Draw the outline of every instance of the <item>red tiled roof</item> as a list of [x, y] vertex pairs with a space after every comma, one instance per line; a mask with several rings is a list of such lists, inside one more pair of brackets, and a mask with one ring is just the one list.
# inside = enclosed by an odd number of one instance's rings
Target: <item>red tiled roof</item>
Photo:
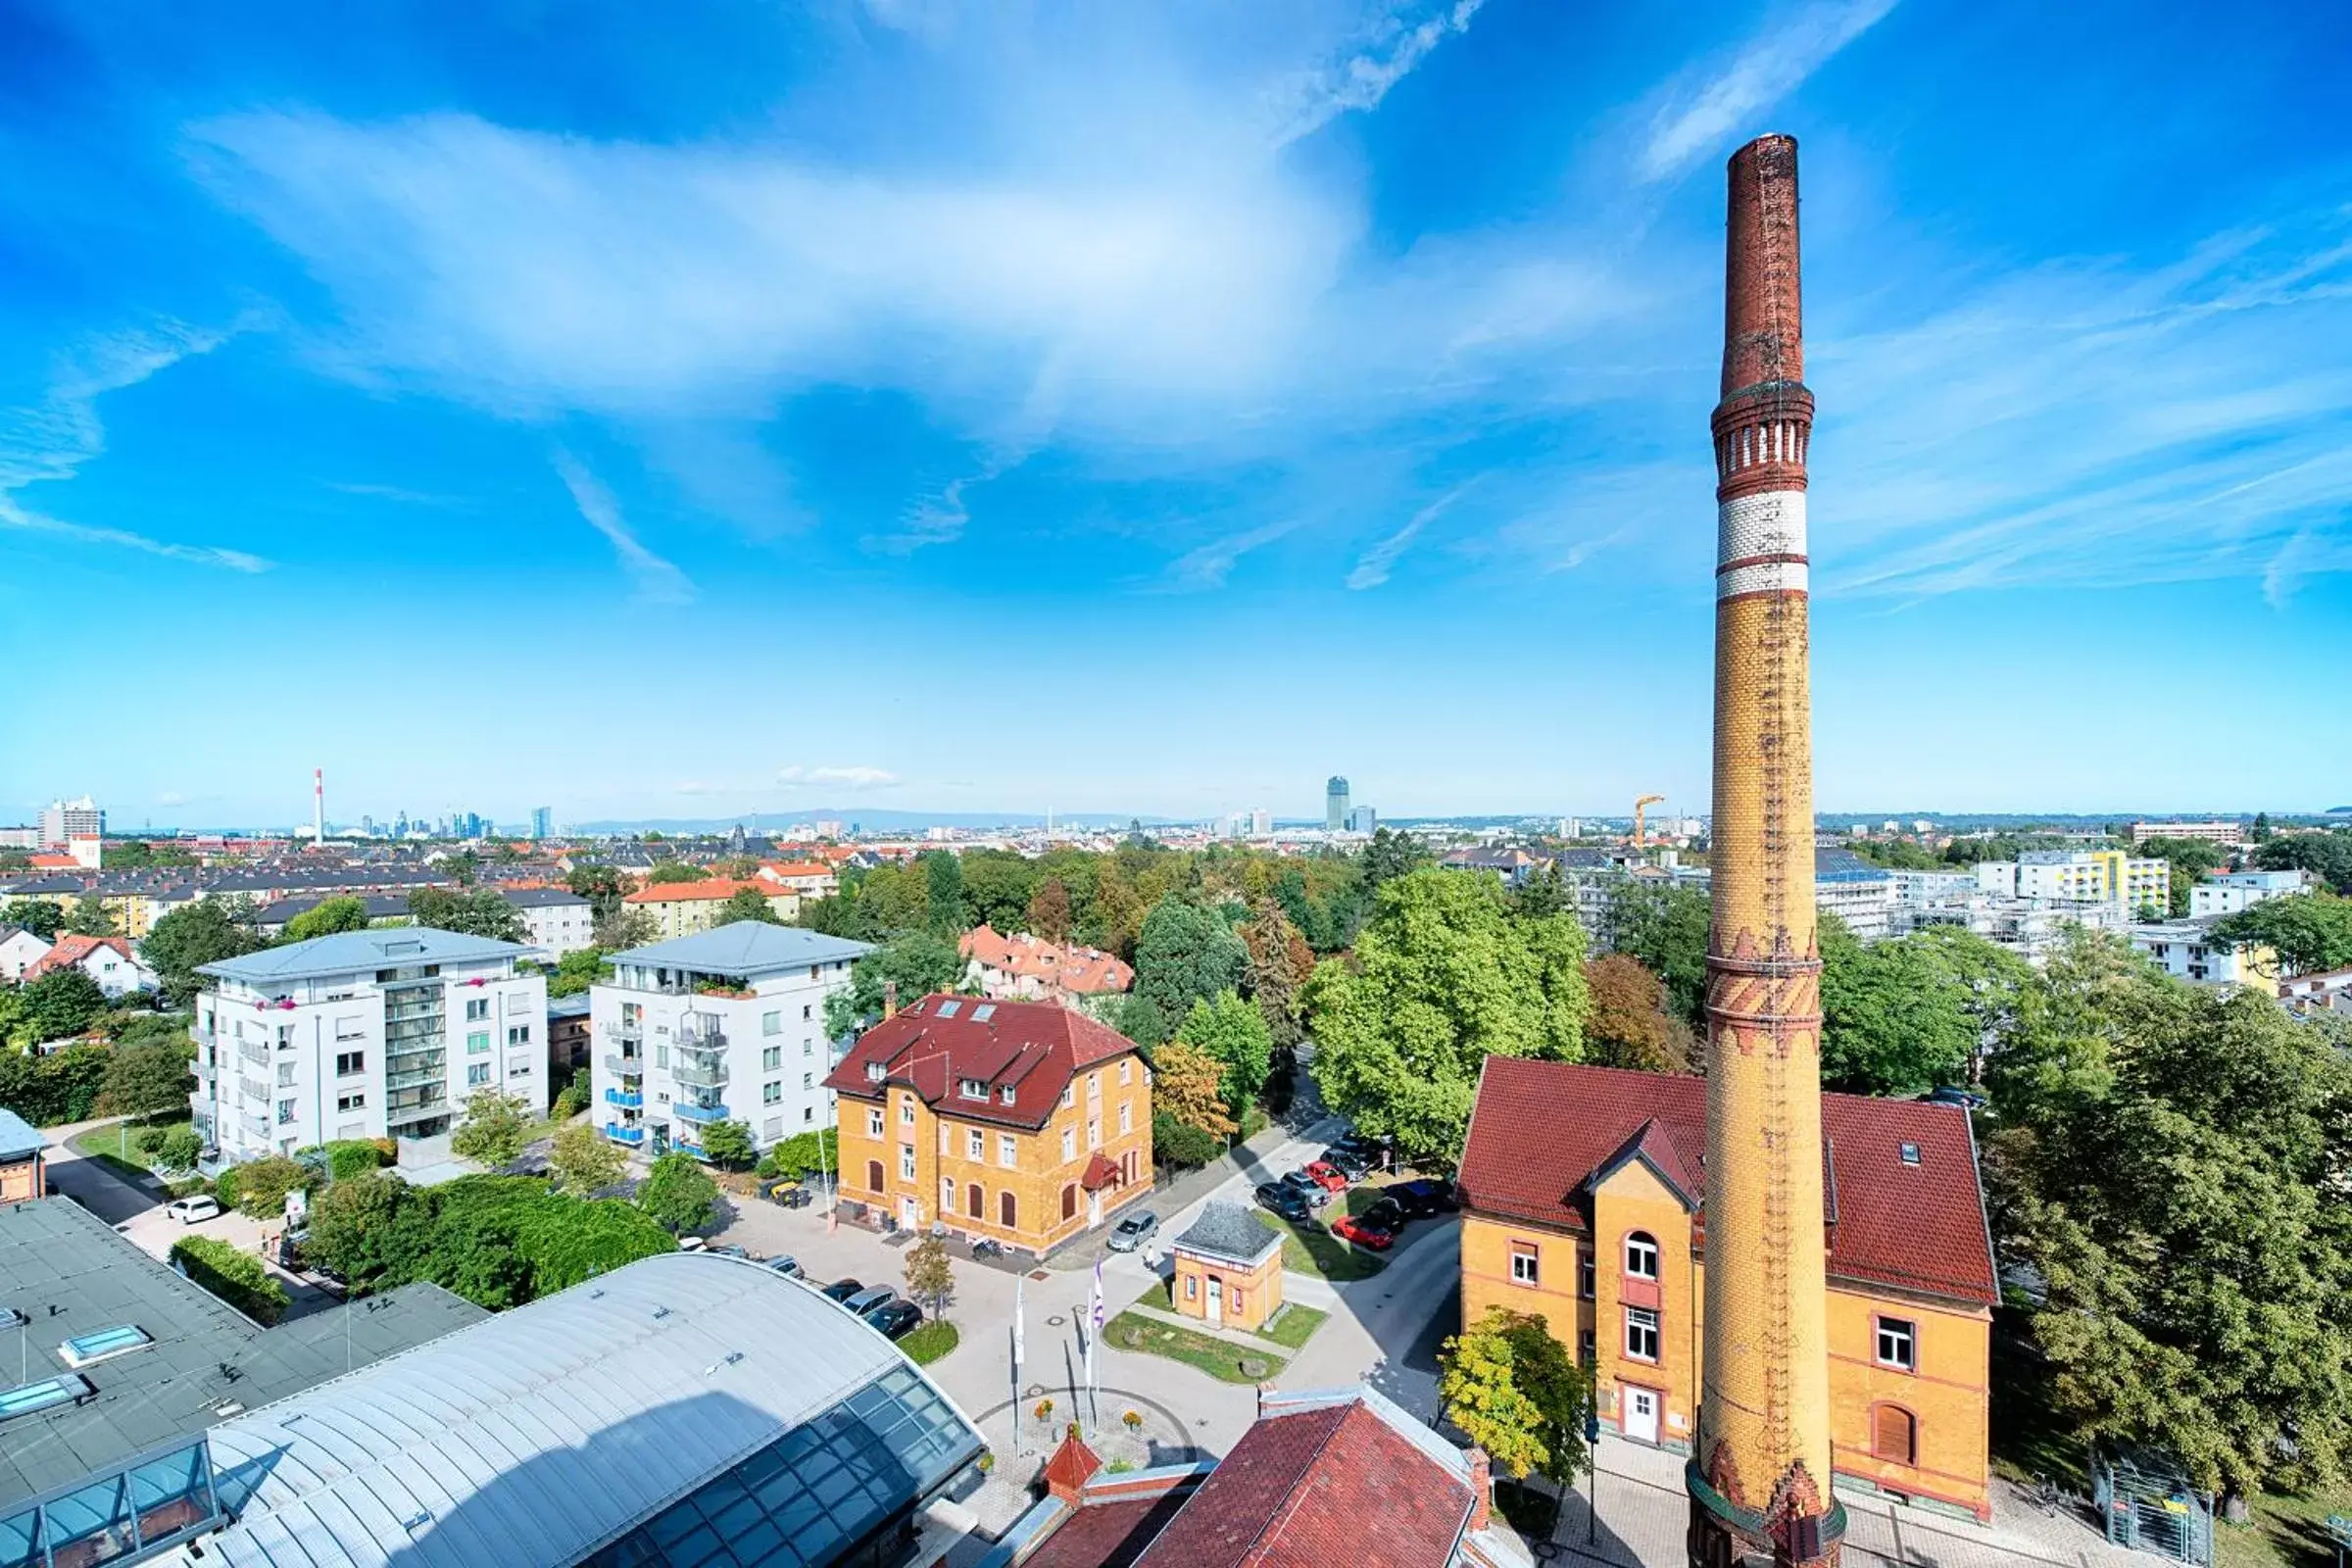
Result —
[[120, 937], [97, 937], [74, 934], [61, 934], [52, 948], [25, 970], [24, 978], [28, 982], [57, 970], [79, 964], [82, 959], [101, 948], [110, 948], [133, 962], [138, 961], [127, 940]]
[[623, 903], [635, 905], [666, 902], [724, 901], [737, 892], [748, 888], [758, 893], [764, 899], [771, 899], [790, 891], [754, 880], [739, 880], [721, 877], [688, 882], [653, 883], [624, 895]]
[[1067, 1435], [1049, 1460], [1044, 1471], [1044, 1478], [1050, 1491], [1059, 1489], [1075, 1494], [1104, 1463], [1079, 1437], [1074, 1423]]
[[755, 875], [762, 879], [779, 880], [794, 878], [818, 879], [831, 879], [835, 874], [832, 867], [822, 862], [801, 861], [766, 861], [760, 865]]
[[[863, 1034], [825, 1082], [838, 1093], [861, 1100], [877, 1099], [889, 1083], [908, 1086], [936, 1108], [949, 1100], [956, 1116], [1029, 1128], [1045, 1126], [1076, 1072], [1135, 1052], [1135, 1043], [1104, 1025], [1052, 1002], [998, 1001], [934, 994], [899, 1011]], [[964, 1098], [960, 1087], [968, 1081], [984, 1085], [984, 1098]], [[869, 1075], [868, 1063], [880, 1063], [884, 1074], [878, 1081]]]
[[1471, 1512], [1471, 1488], [1359, 1401], [1260, 1418], [1248, 1432], [1139, 1559], [1138, 1568], [1446, 1568]]
[[1098, 1151], [1092, 1156], [1083, 1175], [1081, 1184], [1086, 1191], [1093, 1192], [1120, 1183], [1123, 1174], [1120, 1165]]
[[[1591, 1181], [1638, 1152], [1696, 1203], [1703, 1200], [1706, 1097], [1704, 1078], [1491, 1056], [1485, 1066], [1458, 1177], [1465, 1206], [1478, 1213], [1589, 1232]], [[1962, 1107], [1825, 1093], [1823, 1118], [1830, 1180], [1825, 1199], [1829, 1276], [1990, 1304], [1997, 1297], [1971, 1127]], [[1902, 1160], [1904, 1144], [1917, 1146], [1919, 1163]]]
[[1124, 992], [1134, 984], [1133, 968], [1110, 955], [1091, 948], [1057, 945], [1026, 933], [1000, 934], [984, 923], [959, 939], [959, 956], [1017, 977], [1032, 977], [1047, 985], [1077, 995]]
[[1088, 1499], [1055, 1528], [1034, 1551], [1021, 1559], [1022, 1568], [1128, 1568], [1190, 1494], [1171, 1491], [1131, 1497]]

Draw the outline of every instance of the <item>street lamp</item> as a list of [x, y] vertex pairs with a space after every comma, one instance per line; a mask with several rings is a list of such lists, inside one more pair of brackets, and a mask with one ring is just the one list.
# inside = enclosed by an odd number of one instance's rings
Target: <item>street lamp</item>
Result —
[[1597, 1446], [1600, 1431], [1596, 1408], [1589, 1408], [1585, 1426], [1585, 1433], [1589, 1446], [1590, 1490], [1588, 1512], [1588, 1544], [1596, 1544], [1597, 1514]]

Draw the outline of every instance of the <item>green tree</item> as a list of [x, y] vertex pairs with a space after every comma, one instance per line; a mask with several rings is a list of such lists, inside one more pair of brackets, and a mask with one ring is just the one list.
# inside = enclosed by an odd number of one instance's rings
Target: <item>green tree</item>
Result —
[[1964, 930], [1940, 927], [1864, 947], [1834, 914], [1821, 916], [1823, 1034], [1822, 1074], [1829, 1087], [1865, 1094], [1907, 1095], [1969, 1079], [1976, 1056], [2011, 1010], [2030, 972], [2024, 961]]
[[191, 1125], [181, 1125], [169, 1128], [158, 1142], [156, 1150], [156, 1164], [168, 1171], [184, 1171], [193, 1169], [202, 1153], [203, 1140]]
[[460, 886], [469, 888], [475, 886], [478, 881], [481, 861], [478, 855], [473, 850], [464, 850], [442, 857], [441, 865]]
[[736, 1170], [749, 1168], [758, 1156], [752, 1129], [740, 1120], [720, 1120], [708, 1124], [703, 1130], [701, 1145], [705, 1159], [721, 1169]]
[[260, 936], [238, 918], [247, 908], [240, 902], [207, 898], [185, 904], [157, 918], [140, 947], [141, 956], [155, 969], [164, 998], [174, 1005], [186, 1005], [202, 988], [204, 979], [195, 972], [197, 966], [242, 956], [265, 945]]
[[710, 1174], [691, 1156], [673, 1150], [656, 1158], [647, 1177], [639, 1186], [636, 1201], [641, 1210], [673, 1235], [696, 1231], [709, 1224], [714, 1214], [719, 1191]]
[[1575, 906], [1573, 890], [1555, 862], [1544, 866], [1528, 876], [1508, 894], [1512, 913], [1528, 917], [1537, 917], [1573, 910]]
[[1664, 984], [1674, 1013], [1698, 1032], [1704, 1032], [1705, 962], [1712, 921], [1708, 894], [1692, 886], [1628, 879], [1612, 890], [1606, 921], [1610, 949], [1635, 957]]
[[615, 866], [599, 862], [576, 864], [566, 873], [565, 884], [570, 892], [589, 901], [592, 920], [600, 922], [610, 920], [618, 914], [623, 897], [633, 888], [633, 881]]
[[1458, 1153], [1483, 1060], [1490, 1054], [1581, 1060], [1587, 998], [1584, 933], [1570, 914], [1524, 920], [1511, 915], [1495, 878], [1430, 868], [1412, 872], [1382, 887], [1375, 914], [1357, 938], [1357, 969], [1327, 959], [1308, 986], [1307, 1010], [1317, 1048], [1312, 1069], [1326, 1103], [1352, 1116], [1368, 1132], [1393, 1136], [1408, 1158], [1449, 1160]]
[[329, 935], [367, 929], [369, 923], [365, 900], [355, 896], [340, 896], [326, 899], [289, 920], [284, 927], [283, 940], [289, 944]]
[[1003, 933], [1022, 929], [1034, 895], [1041, 884], [1037, 862], [1015, 852], [993, 850], [974, 850], [962, 856], [961, 874], [965, 914], [972, 924], [984, 923]]
[[519, 911], [493, 888], [475, 888], [458, 892], [421, 886], [409, 895], [411, 916], [416, 926], [517, 944], [527, 942], [527, 929]]
[[1360, 856], [1360, 875], [1367, 893], [1376, 894], [1382, 886], [1430, 863], [1432, 858], [1428, 850], [1420, 841], [1410, 835], [1381, 826], [1375, 832]]
[[466, 1102], [463, 1118], [451, 1136], [451, 1152], [461, 1157], [496, 1167], [507, 1165], [518, 1158], [527, 1143], [527, 1131], [531, 1121], [530, 1108], [523, 1098], [489, 1086], [474, 1091]]
[[1446, 1342], [1441, 1356], [1441, 1393], [1446, 1416], [1487, 1452], [1493, 1461], [1520, 1479], [1537, 1472], [1565, 1489], [1587, 1466], [1588, 1451], [1583, 1430], [1592, 1404], [1591, 1381], [1550, 1334], [1544, 1318], [1493, 1307], [1479, 1322]]
[[186, 1112], [193, 1084], [189, 1067], [190, 1052], [184, 1040], [166, 1039], [128, 1046], [118, 1046], [112, 1051], [98, 1103], [102, 1113], [142, 1119], [168, 1111]]
[[97, 896], [84, 896], [74, 906], [65, 924], [65, 931], [69, 934], [98, 937], [121, 936], [122, 929], [114, 914]]
[[1155, 904], [1143, 923], [1137, 942], [1135, 994], [1151, 1001], [1168, 1020], [1184, 1020], [1195, 1003], [1246, 985], [1249, 972], [1248, 946], [1221, 914], [1172, 893]]
[[722, 905], [715, 920], [716, 924], [728, 924], [740, 921], [751, 921], [780, 925], [786, 923], [775, 912], [768, 897], [756, 887], [744, 886], [732, 893]]
[[434, 1245], [434, 1217], [431, 1200], [389, 1171], [379, 1171], [333, 1182], [311, 1203], [306, 1251], [363, 1296], [418, 1278]]
[[559, 1190], [583, 1197], [620, 1182], [625, 1171], [625, 1160], [619, 1150], [588, 1121], [567, 1123], [555, 1134], [549, 1159], [550, 1174]]
[[2081, 1438], [2158, 1446], [2179, 1456], [2197, 1487], [2245, 1494], [2266, 1485], [2301, 1491], [2344, 1480], [2352, 1432], [2352, 1322], [2342, 1311], [2352, 1275], [2352, 1064], [2327, 1034], [2291, 1019], [2267, 996], [2181, 986], [2116, 953], [2112, 939], [2079, 938], [2034, 977], [1992, 1058], [1998, 1125], [1984, 1151], [1995, 1235], [2005, 1262], [2045, 1282], [2030, 1319], [2054, 1400]]
[[646, 874], [647, 884], [654, 885], [687, 883], [705, 880], [707, 873], [703, 868], [670, 859], [655, 863]]
[[1230, 1113], [1237, 1114], [1254, 1101], [1266, 1082], [1272, 1064], [1273, 1047], [1265, 1019], [1257, 1006], [1229, 989], [1208, 1000], [1196, 1001], [1176, 1035], [1178, 1044], [1198, 1051], [1218, 1062], [1219, 1092]]
[[606, 960], [603, 951], [595, 947], [574, 951], [559, 958], [547, 981], [548, 996], [552, 999], [587, 992], [597, 982], [611, 977], [612, 967]]
[[1288, 1053], [1303, 1038], [1299, 1018], [1302, 1005], [1301, 989], [1313, 970], [1312, 951], [1276, 902], [1261, 899], [1242, 934], [1248, 954], [1250, 990], [1263, 1016], [1277, 1051]]
[[1073, 909], [1067, 887], [1058, 877], [1047, 877], [1038, 884], [1025, 912], [1027, 930], [1049, 942], [1061, 943], [1068, 939], [1073, 923]]
[[652, 944], [660, 938], [659, 924], [647, 910], [623, 906], [612, 916], [594, 919], [592, 926], [592, 941], [601, 954], [613, 954]]
[[865, 1026], [881, 1014], [886, 987], [895, 983], [897, 1000], [902, 1006], [934, 992], [955, 992], [963, 980], [965, 965], [954, 943], [924, 931], [903, 931], [853, 963], [851, 987], [828, 996], [823, 1012], [827, 1034], [836, 1039]]
[[2267, 811], [2258, 811], [2251, 827], [2250, 839], [2257, 844], [2268, 842], [2274, 834]]
[[759, 1172], [761, 1176], [798, 1178], [808, 1174], [839, 1170], [839, 1164], [835, 1129], [829, 1127], [795, 1135], [772, 1145], [760, 1162]]
[[906, 1283], [906, 1297], [934, 1319], [943, 1318], [954, 1298], [955, 1290], [953, 1267], [943, 1238], [936, 1234], [927, 1234], [909, 1249], [904, 1270]]
[[11, 901], [0, 913], [0, 924], [20, 926], [47, 941], [54, 942], [66, 925], [66, 912], [63, 906], [52, 900], [20, 898]]
[[966, 916], [963, 874], [961, 860], [953, 852], [937, 851], [921, 857], [926, 898], [926, 915], [931, 929], [937, 934], [952, 937], [968, 928]]
[[79, 967], [68, 966], [51, 971], [22, 986], [21, 999], [24, 1026], [35, 1043], [67, 1038], [89, 1031], [106, 1009], [107, 1000], [97, 981]]
[[2256, 857], [2258, 866], [2268, 869], [2304, 869], [2319, 875], [2339, 896], [2352, 896], [2352, 827], [2339, 827], [2322, 831], [2300, 831], [2277, 835], [2259, 847]]
[[258, 1219], [271, 1219], [283, 1215], [286, 1196], [299, 1189], [307, 1188], [315, 1178], [309, 1169], [287, 1156], [271, 1154], [236, 1167], [237, 1176], [235, 1205], [241, 1212]]
[[2275, 955], [2279, 973], [2301, 975], [2352, 966], [2352, 900], [2322, 892], [2270, 899], [2215, 920], [2209, 930], [2209, 940], [2218, 945], [2249, 945], [2270, 948]]
[[1148, 1051], [1168, 1040], [1172, 1032], [1170, 1019], [1151, 998], [1132, 993], [1118, 999], [1109, 1008], [1109, 1021], [1114, 1029]]

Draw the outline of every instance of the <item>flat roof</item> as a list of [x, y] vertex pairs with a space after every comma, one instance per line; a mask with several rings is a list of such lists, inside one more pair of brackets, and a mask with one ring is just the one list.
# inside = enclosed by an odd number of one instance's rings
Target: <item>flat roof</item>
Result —
[[882, 1336], [807, 1286], [747, 1260], [709, 1254], [660, 1253], [477, 1324], [355, 1374], [220, 1423], [210, 1435], [212, 1461], [236, 1523], [202, 1544], [204, 1568], [354, 1568], [396, 1562], [407, 1568], [567, 1568], [621, 1541], [615, 1559], [638, 1562], [834, 1561], [862, 1527], [943, 1485], [981, 1451], [969, 1420]]
[[315, 977], [430, 963], [448, 964], [539, 955], [537, 948], [425, 927], [387, 927], [332, 934], [197, 966], [197, 973], [258, 985]]
[[781, 926], [756, 920], [746, 920], [611, 955], [608, 963], [678, 968], [735, 975], [753, 976], [813, 963], [858, 958], [873, 951], [870, 945], [796, 927]]
[[[483, 1310], [434, 1285], [420, 1284], [265, 1329], [149, 1255], [77, 1203], [59, 1198], [0, 1207], [0, 1325], [11, 1307], [28, 1321], [13, 1331], [0, 1326], [0, 1383], [16, 1384], [16, 1336], [24, 1336], [25, 1381], [35, 1383], [77, 1369], [95, 1389], [94, 1399], [8, 1420], [0, 1429], [0, 1508], [73, 1483], [180, 1437], [193, 1437], [220, 1418], [215, 1411], [226, 1401], [253, 1407], [345, 1374], [347, 1319], [351, 1368], [364, 1366], [485, 1317]], [[128, 1326], [142, 1331], [152, 1344], [72, 1369], [59, 1348], [70, 1341]]]

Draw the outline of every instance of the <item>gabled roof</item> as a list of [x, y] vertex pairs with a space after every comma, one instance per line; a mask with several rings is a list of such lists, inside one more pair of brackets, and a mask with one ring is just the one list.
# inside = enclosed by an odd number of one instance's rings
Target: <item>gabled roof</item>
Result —
[[564, 888], [549, 887], [520, 887], [500, 889], [502, 898], [516, 908], [589, 906], [589, 900]]
[[24, 978], [27, 982], [68, 967], [76, 966], [93, 954], [103, 949], [111, 949], [126, 960], [144, 967], [127, 940], [119, 936], [101, 937], [66, 933], [61, 935], [52, 947], [24, 970]]
[[1133, 986], [1134, 969], [1109, 954], [1086, 947], [1057, 945], [1026, 933], [1002, 935], [985, 923], [964, 934], [958, 944], [958, 955], [985, 967], [1031, 979], [1078, 996], [1122, 992]]
[[[1029, 1128], [1045, 1126], [1075, 1073], [1136, 1052], [1134, 1043], [1102, 1023], [1051, 1002], [997, 1001], [934, 994], [887, 1018], [862, 1035], [825, 1083], [838, 1093], [871, 1101], [892, 1083], [909, 1087], [934, 1107], [950, 1101], [956, 1116]], [[966, 1082], [983, 1086], [982, 1098], [968, 1098], [960, 1092]], [[881, 1068], [879, 1079], [868, 1073], [869, 1064]]]
[[[1707, 1084], [1699, 1077], [1490, 1056], [1483, 1071], [1458, 1179], [1465, 1208], [1475, 1213], [1590, 1234], [1592, 1187], [1628, 1158], [1642, 1157], [1695, 1203], [1703, 1204]], [[1825, 1093], [1822, 1100], [1826, 1166], [1824, 1221], [1831, 1279], [1914, 1291], [1984, 1305], [1998, 1299], [1972, 1132], [1965, 1109], [1918, 1102]], [[1918, 1152], [1916, 1164], [1902, 1158], [1906, 1144]], [[1703, 1245], [1703, 1205], [1695, 1228]]]

